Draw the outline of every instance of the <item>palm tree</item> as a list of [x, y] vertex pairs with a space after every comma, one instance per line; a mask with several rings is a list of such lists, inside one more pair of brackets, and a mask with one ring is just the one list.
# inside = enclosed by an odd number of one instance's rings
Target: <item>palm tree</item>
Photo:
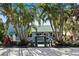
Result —
[[[34, 19], [35, 16], [32, 14], [35, 14], [33, 8], [29, 9], [28, 8], [25, 4], [21, 4], [17, 3], [19, 4], [1, 4], [1, 10], [0, 10], [2, 13], [2, 15], [7, 16], [7, 20], [6, 24], [7, 22], [7, 26], [9, 22], [13, 23], [15, 29], [18, 36], [20, 33], [23, 33], [22, 38], [24, 36], [25, 37], [25, 33], [29, 34], [30, 33], [26, 31], [30, 28], [30, 26], [34, 28], [36, 29], [36, 28], [33, 23]], [[24, 30], [23, 32], [22, 32], [18, 29]], [[30, 25], [30, 24], [31, 24], [32, 25]], [[25, 29], [23, 29], [23, 28], [24, 28]], [[30, 31], [31, 33], [31, 30]], [[21, 38], [21, 35], [20, 36]], [[25, 39], [26, 38], [24, 38], [24, 39]]]
[[[62, 41], [62, 37], [64, 29], [63, 30], [64, 26], [64, 25], [67, 19], [70, 18], [71, 14], [70, 15], [71, 11], [70, 13], [71, 10], [68, 8], [65, 7], [69, 5], [70, 4], [40, 4], [40, 7], [42, 11], [40, 16], [41, 16], [42, 19], [45, 23], [48, 19], [50, 21], [51, 27], [53, 31], [54, 31], [56, 35], [55, 35], [58, 40], [59, 38], [60, 43]], [[58, 37], [57, 33], [57, 28], [59, 30], [60, 34]], [[45, 18], [46, 17], [48, 18]]]

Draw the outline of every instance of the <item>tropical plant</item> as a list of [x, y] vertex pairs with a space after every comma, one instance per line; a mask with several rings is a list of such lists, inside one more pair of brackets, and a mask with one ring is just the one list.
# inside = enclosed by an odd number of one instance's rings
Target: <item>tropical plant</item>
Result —
[[4, 26], [2, 22], [0, 22], [0, 41], [2, 41], [4, 33]]

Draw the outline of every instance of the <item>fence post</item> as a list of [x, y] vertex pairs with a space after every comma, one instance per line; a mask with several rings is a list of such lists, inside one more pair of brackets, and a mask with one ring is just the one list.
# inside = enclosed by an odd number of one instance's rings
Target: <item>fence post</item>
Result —
[[37, 44], [37, 35], [35, 38], [35, 47], [39, 46]]
[[46, 40], [46, 37], [44, 37], [44, 44], [46, 48], [46, 42], [47, 44]]

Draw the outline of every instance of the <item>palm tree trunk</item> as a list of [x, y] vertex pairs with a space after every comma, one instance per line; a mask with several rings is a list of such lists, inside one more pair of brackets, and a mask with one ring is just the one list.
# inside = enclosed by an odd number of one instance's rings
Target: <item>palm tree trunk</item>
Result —
[[50, 23], [51, 26], [52, 30], [52, 31], [55, 36], [55, 40], [57, 40], [58, 35], [57, 37], [57, 31], [55, 19], [50, 15], [48, 15], [48, 16], [50, 20], [49, 19]]
[[52, 31], [54, 31], [54, 26], [53, 28], [52, 20], [48, 20], [50, 21], [50, 26], [51, 24]]
[[61, 7], [61, 13], [60, 11], [61, 15], [59, 16], [60, 18], [60, 38], [58, 39], [62, 40], [63, 32], [63, 21], [64, 23], [63, 14], [63, 9]]

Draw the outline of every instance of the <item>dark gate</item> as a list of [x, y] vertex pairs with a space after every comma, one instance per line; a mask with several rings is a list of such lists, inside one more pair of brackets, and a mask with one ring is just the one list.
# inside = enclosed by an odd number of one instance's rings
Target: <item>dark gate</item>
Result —
[[50, 39], [49, 39], [45, 36], [35, 36], [35, 41], [34, 39], [35, 43], [34, 41], [35, 45], [35, 47], [38, 47], [38, 44], [44, 44], [44, 47], [47, 47], [47, 44], [50, 44]]

